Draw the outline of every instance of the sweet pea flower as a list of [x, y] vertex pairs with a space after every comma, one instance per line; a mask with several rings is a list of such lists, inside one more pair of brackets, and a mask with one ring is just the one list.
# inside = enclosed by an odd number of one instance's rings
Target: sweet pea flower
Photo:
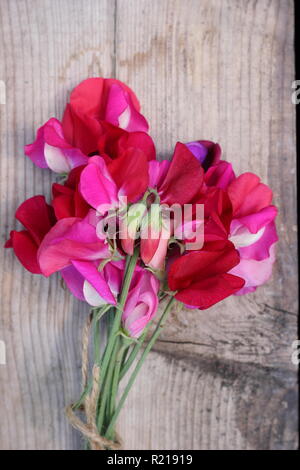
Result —
[[[141, 227], [141, 257], [145, 264], [155, 271], [159, 277], [164, 268], [169, 241], [172, 235], [173, 228], [169, 226], [169, 220], [165, 221], [162, 216], [163, 212], [161, 208], [172, 207], [172, 205], [181, 206], [191, 202], [201, 194], [204, 173], [201, 165], [191, 152], [185, 145], [178, 142], [175, 147], [173, 157], [171, 161], [148, 161], [147, 167], [148, 175], [148, 196], [146, 202], [148, 206], [148, 210], [144, 215], [139, 223]], [[131, 240], [127, 240], [121, 244], [127, 253], [132, 253], [133, 245], [133, 237], [131, 234]], [[139, 175], [142, 174], [140, 170]]]
[[[97, 306], [105, 303], [116, 304], [116, 297], [122, 277], [114, 264], [106, 264], [111, 258], [111, 254], [108, 246], [105, 241], [98, 238], [96, 230], [97, 216], [92, 217], [89, 212], [85, 219], [71, 217], [59, 220], [44, 238], [38, 250], [37, 257], [42, 274], [47, 276], [59, 271], [73, 295], [82, 300], [86, 300], [90, 305]], [[102, 262], [105, 266], [104, 270], [99, 268]]]
[[26, 230], [18, 231], [13, 230], [10, 234], [10, 238], [5, 245], [6, 248], [13, 248], [15, 254], [23, 266], [32, 273], [37, 274], [41, 274], [42, 272], [37, 257], [38, 249], [44, 238], [56, 221], [55, 215], [52, 207], [46, 203], [44, 196], [39, 195], [28, 199], [20, 205], [15, 214], [16, 219], [22, 223]]
[[144, 269], [143, 269], [136, 273], [136, 277], [134, 279], [127, 298], [122, 316], [122, 326], [129, 336], [136, 338], [140, 336], [146, 326], [152, 319], [156, 313], [158, 306], [158, 300], [159, 282], [152, 273]]
[[81, 82], [72, 92], [70, 96], [70, 101], [65, 110], [62, 123], [67, 140], [75, 147], [81, 149], [84, 154], [88, 155], [96, 151], [98, 147], [98, 141], [103, 132], [102, 123], [104, 120], [129, 132], [143, 131], [148, 132], [148, 124], [145, 118], [140, 113], [140, 106], [137, 98], [133, 91], [126, 85], [119, 80], [98, 78], [91, 78]]
[[99, 307], [109, 303], [113, 305], [117, 304], [117, 297], [121, 288], [123, 273], [125, 264], [124, 261], [108, 261], [99, 258], [91, 263], [90, 262], [73, 260], [69, 266], [61, 270], [60, 273], [70, 291], [79, 299], [85, 301], [90, 305], [94, 307]]
[[275, 260], [274, 249], [274, 245], [278, 239], [275, 223], [275, 219], [277, 215], [277, 208], [271, 204], [272, 200], [272, 193], [271, 189], [260, 181], [259, 177], [251, 173], [244, 173], [234, 180], [228, 185], [227, 191], [232, 202], [233, 208], [233, 218], [230, 229], [230, 239], [239, 251], [241, 262], [234, 270], [234, 273], [238, 273], [245, 279], [246, 283], [242, 291], [236, 294], [244, 294], [248, 292], [253, 292], [258, 286], [263, 284], [270, 278], [272, 270], [272, 266]]
[[245, 285], [241, 291], [236, 293], [239, 295], [255, 291], [258, 286], [263, 284], [270, 278], [272, 270], [272, 266], [275, 260], [274, 249], [274, 245], [278, 239], [275, 223], [275, 219], [277, 215], [277, 208], [271, 204], [272, 200], [272, 191], [268, 186], [262, 183], [257, 175], [248, 172], [236, 177], [230, 164], [224, 161], [220, 161], [215, 165], [210, 167], [205, 175], [205, 183], [209, 186], [213, 185], [226, 191], [232, 204], [232, 220], [230, 226], [230, 231], [229, 238], [238, 250], [240, 255], [240, 263], [230, 272], [239, 275], [245, 279]]
[[141, 150], [145, 155], [148, 161], [155, 161], [156, 155], [155, 146], [151, 137], [145, 132], [139, 131], [129, 132], [113, 125], [105, 121], [101, 122], [102, 133], [97, 142], [97, 153], [103, 157], [107, 164], [116, 159], [121, 157], [126, 150], [133, 148]]
[[72, 265], [72, 261], [90, 261], [90, 268], [94, 273], [93, 261], [109, 258], [110, 254], [108, 246], [101, 240], [97, 237], [95, 225], [90, 224], [87, 220], [74, 217], [60, 219], [50, 230], [43, 239], [39, 247], [37, 255], [42, 274], [49, 276], [53, 273]]
[[[69, 102], [66, 107], [62, 122], [54, 118], [49, 119], [43, 126], [38, 129], [36, 139], [33, 143], [25, 146], [25, 154], [38, 166], [42, 168], [49, 168], [56, 173], [67, 173], [77, 166], [87, 164], [88, 156], [96, 154], [105, 147], [106, 152], [114, 141], [115, 148], [117, 139], [121, 148], [137, 147], [142, 149], [150, 159], [155, 158], [155, 149], [152, 139], [147, 135], [148, 127], [147, 120], [139, 113], [140, 105], [133, 91], [120, 81], [114, 79], [92, 78], [82, 82], [72, 91]], [[119, 134], [117, 127], [124, 131]]]
[[230, 270], [240, 262], [240, 258], [238, 252], [230, 241], [226, 240], [222, 240], [208, 243], [199, 251], [195, 251], [187, 252], [173, 261], [169, 269], [168, 276], [168, 285], [171, 290], [176, 291], [175, 298], [183, 303], [187, 306], [196, 307], [200, 309], [207, 309], [216, 303], [237, 292], [242, 289], [245, 283], [244, 279], [231, 273]]
[[25, 153], [35, 164], [41, 168], [48, 168], [57, 173], [68, 173], [75, 167], [86, 164], [88, 160], [88, 157], [82, 153], [80, 149], [72, 146], [66, 139], [64, 133], [61, 123], [56, 118], [50, 118], [43, 126], [38, 129], [36, 139], [33, 143], [25, 146]]
[[129, 202], [136, 202], [145, 192], [148, 186], [148, 164], [146, 156], [138, 149], [130, 148], [119, 158], [112, 161], [108, 168], [104, 159], [98, 156], [91, 157], [88, 164], [82, 172], [80, 180], [80, 191], [85, 200], [102, 215], [110, 209], [117, 208], [120, 200], [125, 196]]

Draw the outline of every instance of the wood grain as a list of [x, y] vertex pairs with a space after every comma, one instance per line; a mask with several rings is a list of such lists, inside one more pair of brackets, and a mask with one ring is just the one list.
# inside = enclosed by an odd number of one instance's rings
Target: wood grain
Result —
[[[275, 204], [279, 206], [277, 262], [272, 280], [253, 294], [229, 299], [206, 311], [175, 311], [135, 385], [120, 419], [119, 428], [129, 449], [288, 449], [297, 447], [297, 409], [296, 368], [291, 361], [291, 346], [297, 335], [296, 196], [295, 167], [295, 110], [291, 100], [291, 84], [294, 78], [293, 35], [293, 2], [288, 0], [79, 0], [0, 0], [0, 79], [6, 83], [6, 105], [0, 105], [1, 236], [4, 241], [15, 224], [13, 214], [20, 202], [34, 194], [48, 194], [52, 175], [35, 167], [23, 155], [23, 145], [32, 141], [35, 129], [51, 116], [61, 117], [67, 94], [79, 81], [89, 76], [115, 76], [133, 87], [140, 99], [160, 156], [170, 157], [176, 140], [211, 139], [221, 144], [225, 158], [232, 162], [237, 173], [254, 170], [274, 191]], [[75, 449], [81, 447], [81, 438], [69, 426], [63, 415], [63, 407], [78, 396], [80, 385], [80, 332], [87, 310], [61, 288], [57, 278], [43, 279], [25, 272], [11, 252], [1, 250], [1, 298], [0, 339], [6, 342], [7, 366], [0, 366], [1, 421], [0, 449]]]

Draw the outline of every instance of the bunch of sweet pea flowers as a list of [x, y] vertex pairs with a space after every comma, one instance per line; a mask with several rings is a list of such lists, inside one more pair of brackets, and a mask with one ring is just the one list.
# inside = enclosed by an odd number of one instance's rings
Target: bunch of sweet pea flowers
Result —
[[[91, 306], [91, 312], [88, 318], [83, 349], [83, 392], [78, 402], [67, 409], [72, 424], [84, 434], [89, 449], [114, 449], [121, 445], [115, 429], [117, 419], [131, 387], [146, 357], [159, 335], [170, 311], [177, 301], [188, 308], [205, 309], [233, 294], [242, 295], [253, 291], [269, 279], [275, 258], [274, 247], [277, 237], [274, 221], [278, 211], [272, 203], [272, 192], [253, 172], [236, 176], [230, 163], [221, 159], [221, 147], [216, 143], [204, 140], [176, 144], [172, 158], [168, 160], [158, 160], [154, 144], [148, 133], [148, 125], [133, 90], [116, 79], [91, 78], [80, 83], [72, 92], [61, 122], [53, 117], [38, 129], [35, 142], [25, 147], [25, 153], [37, 166], [57, 173], [59, 182], [53, 183], [51, 204], [47, 203], [43, 195], [34, 196], [22, 203], [15, 216], [25, 226], [24, 230], [11, 232], [5, 247], [11, 247], [24, 267], [32, 273], [48, 276], [58, 272], [73, 295]], [[98, 329], [104, 318], [107, 330], [106, 342]], [[120, 381], [127, 375], [128, 379], [122, 393], [118, 394]], [[87, 344], [90, 334], [93, 338], [92, 346]], [[92, 353], [91, 367], [88, 362]], [[84, 410], [85, 418], [79, 417]]]

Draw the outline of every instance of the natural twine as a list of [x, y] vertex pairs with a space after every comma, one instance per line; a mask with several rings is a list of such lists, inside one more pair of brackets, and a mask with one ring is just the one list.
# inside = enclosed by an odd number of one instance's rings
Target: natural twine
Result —
[[[75, 413], [73, 404], [66, 408], [66, 415], [71, 425], [78, 430], [89, 440], [90, 444], [91, 450], [120, 450], [122, 447], [122, 443], [121, 439], [116, 432], [116, 437], [115, 441], [110, 440], [99, 434], [96, 422], [96, 414], [99, 394], [100, 392], [100, 383], [99, 379], [100, 375], [100, 366], [95, 364], [92, 370], [92, 376], [93, 380], [90, 394], [86, 395], [83, 408], [85, 412], [86, 422], [80, 419]], [[92, 315], [90, 314], [88, 318], [83, 331], [82, 346], [82, 380], [83, 390], [85, 389], [88, 383], [89, 357], [89, 340], [92, 321]]]

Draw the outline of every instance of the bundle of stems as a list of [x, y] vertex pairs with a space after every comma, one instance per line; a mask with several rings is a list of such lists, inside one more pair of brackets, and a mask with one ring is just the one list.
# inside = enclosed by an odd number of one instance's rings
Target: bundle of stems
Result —
[[[173, 296], [167, 295], [168, 299], [165, 307], [149, 339], [148, 336], [150, 322], [146, 327], [138, 339], [127, 336], [122, 327], [122, 314], [136, 265], [139, 253], [137, 248], [133, 255], [126, 258], [126, 265], [122, 287], [117, 306], [105, 305], [100, 308], [93, 308], [90, 315], [93, 335], [93, 358], [94, 366], [98, 366], [99, 374], [98, 380], [99, 388], [94, 418], [98, 434], [113, 443], [116, 439], [116, 433], [115, 428], [118, 417], [130, 390], [147, 356], [160, 334], [175, 300]], [[78, 402], [72, 406], [74, 410], [80, 409], [86, 397], [91, 391], [93, 384], [93, 376], [88, 381]], [[100, 325], [105, 314], [107, 321], [107, 340], [103, 353], [101, 353], [101, 337], [102, 337]], [[118, 395], [119, 386], [121, 381], [130, 370], [130, 374], [127, 383], [120, 397]], [[88, 442], [87, 448], [91, 447]]]

